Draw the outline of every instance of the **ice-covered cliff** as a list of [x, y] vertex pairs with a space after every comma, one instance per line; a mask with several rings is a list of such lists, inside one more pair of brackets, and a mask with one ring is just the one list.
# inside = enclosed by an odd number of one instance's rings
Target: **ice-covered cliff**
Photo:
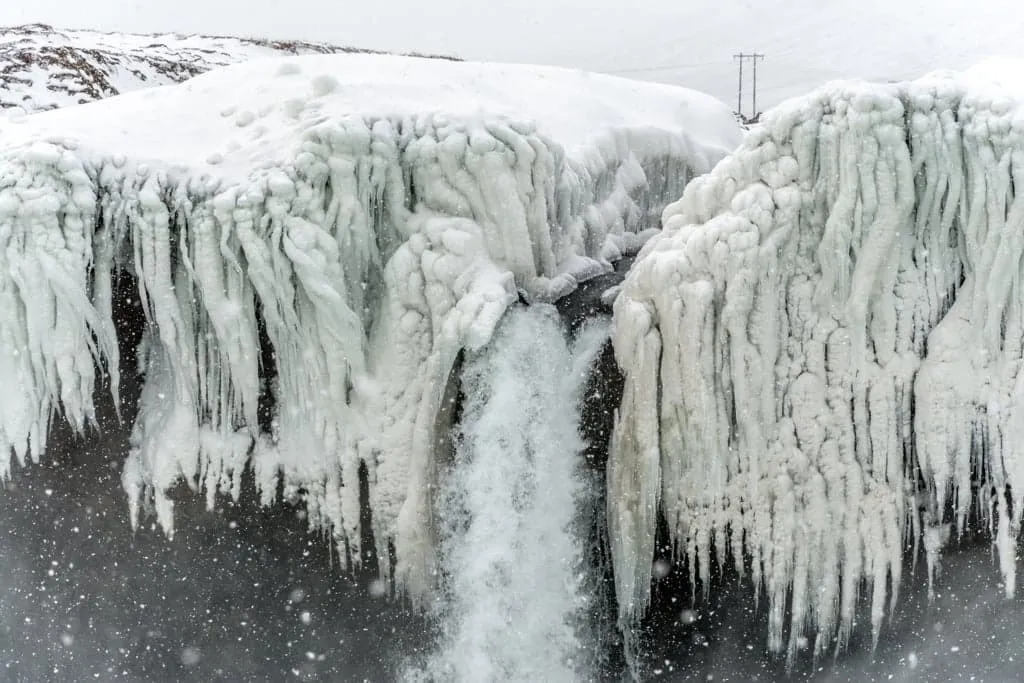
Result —
[[908, 549], [925, 560], [931, 582], [944, 544], [971, 525], [991, 532], [1008, 595], [1014, 594], [1016, 545], [1024, 506], [1024, 295], [1024, 109], [981, 68], [969, 74], [935, 74], [904, 85], [836, 83], [779, 107], [727, 158], [665, 210], [664, 231], [645, 245], [615, 304], [615, 350], [627, 382], [609, 463], [610, 526], [622, 620], [641, 615], [649, 600], [657, 509], [664, 515], [678, 557], [687, 563], [695, 584], [706, 588], [715, 563], [733, 562], [769, 603], [769, 647], [793, 657], [812, 637], [814, 654], [847, 641], [865, 587], [875, 636], [897, 597]]
[[[609, 260], [636, 248], [657, 224], [664, 203], [738, 143], [738, 130], [727, 106], [699, 93], [568, 70], [368, 55], [333, 55], [261, 60], [208, 73], [178, 86], [149, 89], [90, 104], [0, 121], [0, 475], [8, 475], [10, 452], [21, 462], [42, 456], [51, 422], [60, 415], [77, 430], [90, 428], [94, 391], [101, 379], [117, 392], [119, 373], [117, 328], [124, 301], [140, 301], [147, 321], [138, 359], [145, 381], [123, 476], [135, 521], [150, 504], [166, 531], [173, 532], [172, 487], [182, 481], [214, 498], [216, 492], [238, 494], [242, 469], [251, 464], [266, 504], [280, 491], [305, 501], [311, 524], [333, 531], [343, 563], [362, 562], [359, 477], [365, 467], [380, 572], [416, 598], [430, 585], [435, 546], [428, 523], [442, 395], [458, 352], [483, 346], [511, 300], [551, 300], [573, 289], [579, 279], [610, 270]], [[116, 290], [117, 271], [137, 279], [137, 289]]]

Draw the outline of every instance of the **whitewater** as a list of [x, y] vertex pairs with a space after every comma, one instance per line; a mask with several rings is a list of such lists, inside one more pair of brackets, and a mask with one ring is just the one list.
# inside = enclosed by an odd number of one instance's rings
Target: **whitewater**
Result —
[[599, 320], [585, 328], [574, 342], [567, 339], [555, 308], [544, 305], [510, 309], [488, 346], [471, 357], [463, 370], [464, 410], [456, 438], [454, 459], [444, 474], [441, 498], [442, 572], [447, 580], [437, 612], [444, 625], [439, 650], [426, 669], [433, 680], [470, 681], [574, 681], [588, 673], [580, 654], [585, 646], [578, 631], [589, 597], [581, 588], [583, 573], [580, 539], [581, 453], [585, 445], [579, 433], [581, 397], [594, 360], [608, 338], [609, 320]]

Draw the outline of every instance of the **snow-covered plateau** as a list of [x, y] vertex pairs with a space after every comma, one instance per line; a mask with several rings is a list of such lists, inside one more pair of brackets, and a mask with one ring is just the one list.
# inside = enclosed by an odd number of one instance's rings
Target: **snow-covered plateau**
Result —
[[181, 482], [206, 493], [211, 507], [218, 492], [238, 496], [243, 469], [252, 466], [264, 504], [284, 495], [305, 502], [311, 525], [332, 532], [344, 565], [362, 563], [359, 478], [364, 467], [379, 571], [414, 600], [430, 593], [436, 561], [430, 510], [444, 391], [459, 351], [481, 349], [511, 301], [552, 301], [573, 290], [579, 281], [611, 270], [611, 261], [636, 250], [658, 227], [663, 206], [739, 143], [739, 130], [728, 107], [702, 93], [569, 70], [349, 53], [269, 59], [218, 69], [178, 85], [141, 90], [94, 103], [0, 120], [0, 477], [10, 477], [10, 458], [39, 460], [57, 414], [80, 433], [94, 423], [94, 391], [101, 385], [117, 396], [120, 376], [136, 369], [119, 366], [118, 313], [137, 300], [146, 318], [137, 363], [145, 378], [123, 474], [133, 523], [150, 507], [167, 533], [174, 531], [172, 489]]
[[896, 602], [906, 563], [923, 557], [931, 585], [945, 544], [973, 527], [990, 532], [1007, 596], [1015, 595], [1017, 544], [1024, 504], [1024, 193], [1024, 109], [1017, 98], [1022, 66], [992, 61], [962, 74], [935, 73], [909, 83], [885, 85], [841, 81], [779, 106], [711, 173], [693, 181], [664, 214], [664, 231], [644, 245], [615, 303], [614, 345], [627, 380], [610, 455], [608, 485], [610, 535], [622, 620], [634, 619], [648, 606], [657, 514], [663, 514], [678, 558], [689, 568], [693, 586], [706, 586], [716, 566], [732, 562], [768, 603], [770, 650], [787, 652], [790, 661], [813, 640], [814, 655], [849, 641], [862, 591], [868, 595], [874, 638]]

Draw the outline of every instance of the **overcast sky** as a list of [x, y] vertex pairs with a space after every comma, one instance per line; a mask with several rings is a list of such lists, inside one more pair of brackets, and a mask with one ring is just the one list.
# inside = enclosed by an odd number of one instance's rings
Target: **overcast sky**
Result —
[[[314, 39], [379, 49], [442, 52], [473, 59], [557, 64], [601, 71], [626, 71], [623, 75], [691, 86], [736, 104], [737, 73], [733, 53], [757, 51], [766, 54], [758, 73], [759, 109], [833, 78], [858, 77], [885, 80], [912, 77], [937, 68], [963, 68], [989, 56], [1024, 56], [1024, 43], [1018, 37], [1024, 13], [1013, 0], [433, 0], [391, 0], [387, 2], [326, 0], [35, 0], [29, 2], [0, 1], [0, 24], [8, 25], [39, 21], [61, 27], [145, 32], [172, 31]], [[744, 107], [751, 108], [749, 79]]]

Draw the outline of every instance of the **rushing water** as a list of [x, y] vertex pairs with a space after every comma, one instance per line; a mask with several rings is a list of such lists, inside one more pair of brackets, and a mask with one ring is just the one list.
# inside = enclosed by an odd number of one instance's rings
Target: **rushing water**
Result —
[[581, 395], [592, 364], [607, 337], [607, 326], [593, 326], [581, 333], [576, 344], [567, 340], [557, 313], [551, 307], [537, 306], [511, 311], [486, 349], [468, 359], [462, 377], [464, 410], [456, 437], [455, 458], [444, 478], [440, 512], [445, 588], [438, 612], [443, 628], [438, 650], [423, 673], [435, 680], [480, 681], [572, 681], [585, 674], [583, 661], [578, 657], [585, 634], [577, 631], [589, 597], [580, 589], [583, 570], [579, 530], [574, 523], [581, 491], [580, 454], [584, 446], [579, 431]]

